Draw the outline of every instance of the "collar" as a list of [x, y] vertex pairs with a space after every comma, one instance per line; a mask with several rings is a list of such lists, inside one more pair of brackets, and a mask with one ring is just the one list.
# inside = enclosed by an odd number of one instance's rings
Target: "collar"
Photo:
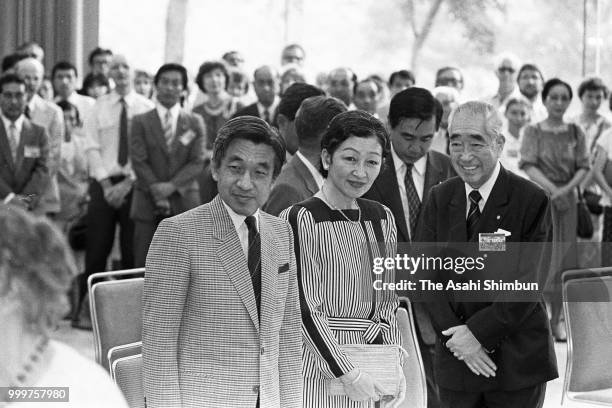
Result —
[[[221, 199], [221, 201], [226, 209], [233, 223], [237, 232], [244, 223], [246, 216], [237, 213], [230, 207]], [[254, 214], [258, 231], [260, 230], [259, 213], [259, 208]]]
[[321, 189], [324, 181], [324, 179], [322, 175], [312, 164], [299, 150], [296, 153], [296, 155], [303, 163], [307, 168], [313, 177], [319, 189]]
[[479, 189], [475, 189], [468, 184], [464, 182], [465, 186], [466, 199], [469, 204], [469, 194], [474, 190], [478, 190], [482, 197], [481, 204], [480, 203], [482, 209], [486, 203], [497, 180], [500, 173], [501, 166], [498, 159], [498, 161], [491, 176]]
[[170, 112], [172, 119], [177, 118], [181, 108], [179, 103], [177, 103], [170, 108], [169, 109], [164, 106], [156, 99], [155, 101], [156, 107], [159, 117], [163, 120], [165, 117], [167, 111], [171, 111]]
[[278, 104], [280, 100], [280, 98], [276, 95], [272, 104], [268, 107], [267, 108], [262, 105], [258, 100], [256, 103], [257, 107], [260, 117], [263, 117], [263, 114], [266, 109], [268, 110], [270, 119], [272, 120], [275, 111]]
[[120, 99], [123, 98], [126, 102], [128, 106], [133, 104], [134, 99], [137, 94], [136, 93], [132, 88], [128, 93], [124, 96], [119, 95], [116, 90], [111, 91], [110, 97], [114, 103], [119, 103]]
[[[14, 122], [14, 123], [18, 133], [20, 134], [22, 129], [25, 116], [22, 113]], [[1, 115], [2, 121], [7, 132], [8, 134], [8, 130], [12, 122], [11, 120], [7, 118], [2, 114]]]
[[[419, 159], [413, 164], [413, 168], [419, 176], [424, 176], [426, 170], [427, 160], [427, 152], [424, 156]], [[396, 171], [398, 171], [403, 168], [405, 169], [406, 165], [397, 154], [393, 146], [393, 143], [391, 143], [391, 152], [393, 161]]]
[[39, 95], [35, 93], [31, 99], [27, 104], [30, 110], [30, 112], [34, 111], [36, 106], [40, 104], [43, 100]]

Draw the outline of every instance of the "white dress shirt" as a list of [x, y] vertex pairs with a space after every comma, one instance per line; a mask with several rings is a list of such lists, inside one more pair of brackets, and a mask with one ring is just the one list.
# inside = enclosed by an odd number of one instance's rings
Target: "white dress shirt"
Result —
[[162, 130], [166, 120], [166, 115], [169, 110], [170, 114], [170, 117], [172, 129], [172, 134], [176, 137], [176, 131], [178, 119], [179, 114], [181, 107], [179, 103], [177, 103], [169, 109], [165, 107], [158, 101], [156, 103], [156, 109], [162, 125]]
[[[119, 143], [119, 131], [122, 106], [119, 94], [114, 91], [109, 94], [102, 96], [96, 100], [95, 113], [89, 122], [85, 124], [85, 131], [87, 139], [86, 148], [91, 176], [100, 181], [111, 176], [124, 175], [133, 178], [130, 161], [124, 166], [119, 165], [118, 161]], [[150, 100], [132, 90], [124, 97], [127, 106], [128, 128], [129, 132], [132, 117], [149, 111], [155, 107], [154, 103]]]
[[[391, 152], [394, 165], [403, 208], [404, 212], [407, 229], [411, 238], [414, 232], [410, 230], [410, 214], [407, 194], [404, 181], [407, 168], [406, 164], [400, 159], [394, 149], [393, 144], [391, 144]], [[426, 154], [414, 163], [412, 169], [412, 178], [418, 195], [422, 204], [423, 198], [426, 164], [427, 166], [427, 154]]]
[[265, 113], [266, 109], [268, 112], [268, 116], [271, 123], [273, 120], [274, 114], [278, 105], [281, 99], [277, 96], [275, 96], [273, 103], [268, 107], [267, 108], [262, 104], [258, 101], [257, 101], [256, 105], [259, 113], [259, 117], [263, 119], [265, 119]]
[[472, 188], [469, 184], [465, 183], [466, 203], [467, 201], [466, 212], [466, 220], [469, 213], [470, 203], [469, 194], [474, 190], [478, 190], [482, 198], [478, 203], [480, 212], [482, 213], [493, 188], [498, 177], [500, 172], [501, 167], [499, 161], [498, 161], [491, 176], [480, 188], [476, 189]]
[[304, 164], [311, 174], [315, 181], [319, 189], [319, 191], [322, 187], [325, 179], [324, 178], [321, 173], [317, 170], [307, 158], [298, 150], [296, 153], [296, 155]]
[[12, 123], [14, 123], [16, 130], [16, 146], [18, 147], [20, 143], [21, 137], [21, 133], [25, 116], [23, 114], [18, 117], [14, 122], [7, 118], [2, 114], [1, 116], [4, 126], [7, 138], [10, 143], [10, 128]]
[[[221, 200], [226, 209], [227, 210], [236, 230], [239, 239], [245, 256], [248, 261], [248, 228], [245, 222], [246, 216], [238, 214], [233, 210], [222, 200]], [[252, 215], [255, 217], [257, 230], [259, 231], [260, 227], [259, 220], [259, 209]]]
[[[95, 99], [88, 96], [81, 95], [74, 91], [67, 99], [67, 101], [76, 107], [79, 113], [80, 118], [82, 123], [85, 123], [90, 120], [94, 113]], [[56, 103], [62, 99], [60, 97], [56, 97], [55, 100]]]

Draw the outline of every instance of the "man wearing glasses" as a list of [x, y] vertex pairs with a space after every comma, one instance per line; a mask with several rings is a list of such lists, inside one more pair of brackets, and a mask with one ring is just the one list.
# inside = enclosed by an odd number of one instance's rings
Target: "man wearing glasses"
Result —
[[499, 110], [503, 115], [507, 102], [512, 98], [519, 97], [520, 93], [517, 86], [516, 76], [520, 63], [518, 57], [510, 53], [503, 53], [498, 56], [495, 61], [495, 73], [499, 82], [498, 89], [496, 94], [485, 99], [485, 102], [489, 103]]

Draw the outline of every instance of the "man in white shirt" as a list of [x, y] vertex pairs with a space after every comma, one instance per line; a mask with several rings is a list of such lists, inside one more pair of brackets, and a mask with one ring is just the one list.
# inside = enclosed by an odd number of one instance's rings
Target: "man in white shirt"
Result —
[[86, 292], [86, 278], [92, 273], [105, 271], [107, 267], [107, 260], [114, 242], [116, 225], [120, 224], [121, 267], [126, 270], [134, 266], [133, 253], [133, 224], [130, 215], [132, 185], [135, 179], [128, 156], [130, 123], [132, 117], [150, 110], [155, 106], [153, 102], [132, 90], [132, 70], [126, 58], [121, 55], [115, 55], [112, 60], [109, 73], [117, 86], [112, 92], [97, 99], [94, 108], [94, 116], [84, 125], [87, 139], [86, 152], [92, 180], [89, 189], [90, 199], [88, 210], [88, 224], [85, 263], [85, 275], [82, 280], [82, 293]]
[[489, 103], [499, 110], [500, 113], [505, 113], [506, 105], [509, 100], [520, 95], [516, 82], [518, 69], [520, 64], [518, 57], [511, 53], [503, 53], [495, 58], [495, 73], [498, 79], [499, 83], [498, 89], [496, 94], [485, 98], [485, 102]]
[[278, 215], [281, 211], [310, 197], [320, 190], [324, 180], [320, 167], [321, 143], [322, 136], [330, 121], [337, 115], [347, 110], [346, 106], [338, 99], [321, 95], [307, 98], [301, 104], [295, 118], [295, 128], [298, 145], [298, 151], [282, 170], [274, 185], [268, 200], [262, 209], [273, 215]]
[[41, 197], [36, 210], [38, 214], [54, 214], [60, 211], [59, 189], [57, 182], [57, 173], [60, 164], [61, 146], [65, 133], [63, 114], [60, 108], [52, 102], [45, 101], [38, 95], [38, 91], [41, 87], [44, 75], [44, 67], [36, 58], [26, 58], [16, 63], [15, 72], [25, 81], [28, 101], [25, 110], [25, 115], [35, 124], [44, 127], [48, 135], [49, 151], [48, 164], [50, 182]]
[[257, 96], [257, 102], [247, 106], [236, 113], [233, 117], [246, 116], [255, 116], [261, 118], [270, 124], [273, 122], [275, 111], [280, 100], [278, 95], [280, 88], [280, 77], [278, 72], [273, 66], [265, 65], [255, 69], [253, 76], [253, 84], [254, 90]]
[[548, 112], [542, 101], [541, 94], [543, 88], [544, 80], [543, 74], [537, 66], [533, 64], [524, 64], [520, 69], [518, 73], [517, 80], [520, 92], [531, 103], [530, 119], [531, 123], [535, 124], [547, 118], [548, 116]]
[[330, 96], [335, 97], [339, 99], [346, 104], [349, 110], [357, 109], [353, 103], [354, 91], [357, 81], [357, 76], [351, 69], [344, 67], [340, 67], [331, 71], [328, 76], [328, 92]]
[[65, 99], [77, 108], [81, 122], [86, 123], [90, 121], [93, 114], [95, 99], [77, 93], [78, 72], [75, 65], [66, 61], [60, 61], [54, 65], [52, 72], [52, 80], [55, 93], [55, 103]]

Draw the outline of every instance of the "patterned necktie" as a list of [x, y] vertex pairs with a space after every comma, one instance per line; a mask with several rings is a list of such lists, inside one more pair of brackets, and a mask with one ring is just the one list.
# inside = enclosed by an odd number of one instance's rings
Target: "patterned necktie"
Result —
[[169, 151], [170, 149], [173, 141], [174, 133], [173, 135], [172, 124], [172, 116], [170, 110], [167, 110], [165, 116], [163, 128], [164, 136], [168, 149]]
[[248, 230], [248, 266], [252, 281], [256, 301], [258, 312], [260, 312], [261, 286], [261, 246], [260, 235], [257, 229], [255, 217], [253, 216], [248, 216], [245, 220]]
[[17, 159], [18, 141], [18, 134], [16, 126], [14, 122], [11, 122], [10, 126], [9, 127], [8, 137], [9, 145], [11, 153], [13, 159], [13, 163], [16, 163]]
[[127, 109], [127, 105], [125, 99], [121, 97], [120, 102], [122, 107], [121, 110], [119, 126], [119, 140], [118, 161], [119, 165], [124, 166], [127, 164], [128, 158], [128, 130]]
[[421, 201], [418, 194], [413, 180], [412, 173], [413, 164], [406, 163], [406, 171], [404, 181], [408, 203], [409, 211], [409, 216], [410, 234], [411, 240], [414, 239], [414, 235], [416, 231], [416, 227], [421, 208]]
[[480, 209], [478, 204], [482, 197], [478, 190], [474, 190], [469, 193], [470, 206], [467, 219], [467, 228], [468, 240], [472, 239], [476, 231], [476, 226], [480, 220], [481, 214]]

